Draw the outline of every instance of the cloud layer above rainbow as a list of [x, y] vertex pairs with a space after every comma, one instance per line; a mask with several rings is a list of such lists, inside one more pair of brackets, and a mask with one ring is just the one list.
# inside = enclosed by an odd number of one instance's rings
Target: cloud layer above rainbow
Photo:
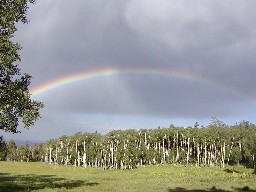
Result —
[[48, 82], [31, 90], [31, 93], [33, 97], [35, 97], [58, 88], [72, 84], [77, 82], [95, 79], [106, 77], [121, 75], [140, 75], [159, 76], [163, 76], [173, 78], [181, 79], [198, 83], [206, 84], [210, 86], [214, 86], [219, 88], [232, 94], [248, 98], [249, 97], [245, 95], [241, 93], [240, 93], [233, 89], [217, 82], [210, 79], [208, 79], [203, 76], [199, 76], [195, 74], [182, 71], [171, 70], [161, 69], [152, 69], [148, 68], [132, 69], [127, 68], [125, 69], [110, 68], [108, 69], [103, 69], [91, 71], [82, 72], [82, 73], [71, 74], [71, 75], [56, 79], [56, 80]]

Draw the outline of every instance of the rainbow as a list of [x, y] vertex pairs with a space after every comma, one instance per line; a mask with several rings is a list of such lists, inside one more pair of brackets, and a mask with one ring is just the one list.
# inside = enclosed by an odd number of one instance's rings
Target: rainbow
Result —
[[74, 74], [51, 81], [35, 88], [31, 90], [31, 93], [33, 97], [38, 96], [47, 92], [51, 91], [60, 87], [68, 85], [77, 82], [94, 79], [106, 77], [111, 76], [121, 75], [128, 74], [151, 75], [167, 76], [169, 77], [183, 79], [200, 83], [202, 83], [222, 88], [222, 89], [237, 95], [241, 96], [242, 94], [222, 84], [215, 81], [213, 81], [202, 76], [200, 76], [190, 73], [177, 71], [173, 70], [153, 69], [148, 68], [140, 69], [118, 69], [112, 68], [114, 69], [104, 69], [93, 71], [88, 71], [81, 73]]

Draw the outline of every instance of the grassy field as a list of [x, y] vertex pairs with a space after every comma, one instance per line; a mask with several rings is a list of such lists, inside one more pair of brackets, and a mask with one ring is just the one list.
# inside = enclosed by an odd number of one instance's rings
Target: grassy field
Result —
[[224, 169], [218, 168], [205, 168], [189, 167], [170, 165], [159, 165], [146, 167], [142, 167], [132, 170], [105, 170], [94, 168], [89, 168], [85, 169], [81, 167], [69, 167], [54, 165], [50, 165], [43, 163], [28, 163], [6, 162], [0, 162], [0, 191], [8, 192], [9, 191], [45, 191], [49, 192], [56, 191], [121, 191], [148, 191], [185, 192], [190, 192], [195, 191], [199, 192], [214, 191], [220, 191], [224, 192], [233, 191], [252, 191], [256, 192], [256, 175], [252, 174], [253, 170], [251, 169], [247, 169], [241, 166], [237, 167], [228, 167]]

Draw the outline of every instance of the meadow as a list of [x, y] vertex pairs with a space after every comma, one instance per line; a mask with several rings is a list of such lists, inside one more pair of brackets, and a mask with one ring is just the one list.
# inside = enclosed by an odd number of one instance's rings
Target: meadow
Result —
[[220, 191], [224, 192], [233, 191], [256, 191], [256, 175], [252, 174], [253, 170], [240, 166], [221, 168], [217, 167], [211, 168], [207, 167], [203, 167], [172, 165], [160, 165], [141, 167], [131, 170], [121, 170], [113, 169], [103, 170], [99, 168], [88, 168], [68, 166], [52, 165], [44, 163], [30, 163], [8, 162], [0, 162], [0, 191], [6, 192], [11, 191], [45, 191], [49, 192], [58, 191], [120, 191], [148, 191], [159, 191], [176, 192], [181, 191], [186, 192], [199, 191], [197, 192], [216, 191]]

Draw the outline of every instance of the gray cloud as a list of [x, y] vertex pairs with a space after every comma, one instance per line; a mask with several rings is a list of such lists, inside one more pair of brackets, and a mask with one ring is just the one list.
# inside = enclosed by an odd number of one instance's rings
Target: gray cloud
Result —
[[[68, 117], [78, 114], [95, 114], [137, 116], [153, 118], [177, 119], [192, 119], [203, 120], [212, 116], [227, 118], [238, 117], [243, 112], [242, 117], [246, 116], [244, 109], [249, 105], [255, 106], [255, 101], [247, 98], [255, 99], [256, 89], [255, 85], [256, 57], [254, 51], [256, 47], [256, 28], [254, 24], [256, 1], [226, 1], [216, 0], [189, 2], [182, 0], [137, 1], [133, 0], [125, 1], [71, 1], [51, 1], [46, 0], [38, 2], [29, 9], [30, 24], [21, 27], [15, 38], [24, 47], [21, 52], [22, 62], [21, 66], [22, 70], [34, 76], [31, 87], [35, 87], [58, 78], [75, 73], [108, 68], [156, 68], [164, 70], [177, 70], [193, 74], [215, 82], [215, 85], [198, 82], [186, 79], [180, 79], [160, 76], [140, 75], [117, 76], [90, 81], [85, 81], [61, 88], [37, 97], [44, 101], [46, 106], [43, 118], [37, 127], [48, 126], [62, 127], [62, 123], [56, 124], [52, 123], [58, 114], [63, 113]], [[253, 112], [248, 110], [248, 114]]]

